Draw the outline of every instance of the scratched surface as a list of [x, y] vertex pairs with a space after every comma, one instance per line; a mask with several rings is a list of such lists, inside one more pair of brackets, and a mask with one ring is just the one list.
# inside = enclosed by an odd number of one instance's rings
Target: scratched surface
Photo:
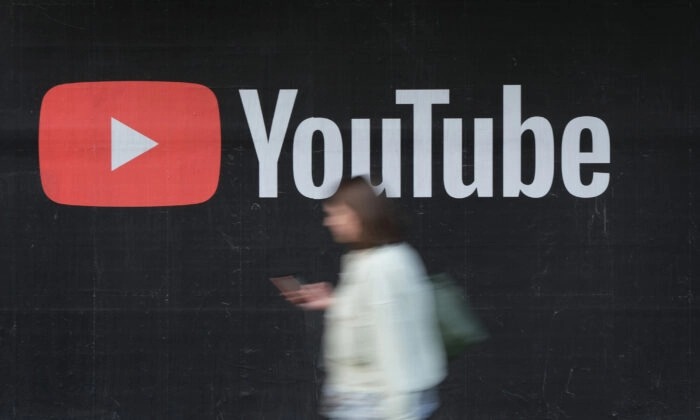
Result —
[[[293, 181], [291, 141], [298, 123], [311, 116], [333, 119], [343, 134], [346, 167], [349, 163], [350, 118], [372, 118], [372, 139], [381, 136], [380, 118], [402, 118], [402, 205], [410, 222], [410, 238], [432, 271], [448, 271], [462, 283], [493, 338], [453, 362], [441, 390], [442, 406], [435, 419], [700, 419], [700, 389], [698, 283], [698, 135], [700, 131], [700, 29], [695, 1], [650, 1], [630, 6], [620, 2], [459, 2], [313, 1], [301, 7], [293, 2], [121, 2], [15, 0], [0, 4], [0, 265], [0, 419], [314, 419], [323, 373], [319, 364], [320, 314], [304, 314], [284, 304], [266, 279], [271, 275], [298, 271], [311, 280], [334, 280], [341, 251], [322, 228], [320, 203], [301, 197]], [[219, 102], [222, 125], [222, 165], [218, 193], [205, 204], [184, 207], [127, 209], [70, 207], [52, 203], [41, 192], [37, 153], [38, 116], [43, 93], [58, 83], [102, 80], [156, 80], [197, 82], [212, 88]], [[611, 164], [595, 167], [610, 174], [610, 185], [600, 197], [578, 200], [564, 189], [558, 156], [552, 190], [544, 198], [502, 198], [502, 85], [521, 84], [523, 116], [543, 115], [552, 124], [557, 154], [566, 122], [587, 114], [604, 120], [611, 134]], [[433, 198], [412, 198], [411, 109], [394, 104], [395, 89], [450, 89], [450, 104], [435, 110], [434, 118], [464, 118], [466, 158], [472, 158], [473, 118], [494, 118], [494, 198], [448, 199], [442, 184], [442, 129], [434, 123]], [[258, 164], [237, 90], [258, 88], [268, 128], [279, 89], [299, 89], [279, 163], [279, 198], [258, 199]], [[532, 138], [524, 136], [523, 177], [532, 176]], [[322, 154], [314, 153], [314, 175], [321, 180]], [[372, 157], [375, 170], [381, 148], [374, 141]], [[473, 167], [467, 162], [464, 177], [468, 183]]]

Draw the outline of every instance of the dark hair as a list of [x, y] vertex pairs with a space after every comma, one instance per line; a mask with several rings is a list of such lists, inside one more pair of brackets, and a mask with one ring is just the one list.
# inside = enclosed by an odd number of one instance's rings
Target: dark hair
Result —
[[377, 195], [372, 187], [365, 178], [358, 176], [342, 180], [337, 191], [329, 198], [324, 203], [330, 206], [344, 204], [351, 208], [359, 217], [362, 228], [361, 238], [359, 242], [353, 245], [354, 248], [368, 248], [403, 241], [403, 225], [393, 204], [383, 194]]

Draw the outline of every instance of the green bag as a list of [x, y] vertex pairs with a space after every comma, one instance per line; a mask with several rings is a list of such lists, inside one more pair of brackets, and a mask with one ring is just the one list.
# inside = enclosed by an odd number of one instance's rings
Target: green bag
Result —
[[443, 273], [428, 276], [433, 285], [436, 304], [436, 312], [440, 330], [448, 359], [459, 356], [468, 346], [485, 341], [490, 336], [470, 307], [468, 301], [451, 277]]

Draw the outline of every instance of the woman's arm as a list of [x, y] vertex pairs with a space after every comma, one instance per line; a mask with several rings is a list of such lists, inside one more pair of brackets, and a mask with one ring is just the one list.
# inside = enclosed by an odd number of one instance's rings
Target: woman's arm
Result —
[[324, 310], [333, 304], [333, 290], [331, 284], [327, 282], [320, 282], [302, 285], [299, 290], [283, 292], [282, 295], [290, 302], [306, 310]]

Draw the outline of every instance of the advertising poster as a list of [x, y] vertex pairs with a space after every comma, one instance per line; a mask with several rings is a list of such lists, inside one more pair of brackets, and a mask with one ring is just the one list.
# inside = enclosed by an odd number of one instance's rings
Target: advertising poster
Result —
[[[695, 1], [598, 2], [452, 1], [221, 1], [11, 0], [0, 6], [0, 419], [320, 419], [329, 356], [323, 352], [329, 314], [300, 308], [285, 299], [270, 278], [291, 275], [341, 291], [339, 276], [348, 248], [329, 227], [327, 201], [345, 180], [362, 175], [403, 215], [406, 242], [418, 252], [428, 274], [447, 273], [489, 336], [447, 361], [445, 379], [436, 384], [439, 406], [430, 419], [700, 419], [700, 311], [698, 301], [700, 190], [700, 24]], [[422, 366], [421, 348], [406, 344], [389, 356], [389, 347], [368, 345], [413, 369]], [[408, 320], [419, 308], [407, 297], [401, 308]]]

